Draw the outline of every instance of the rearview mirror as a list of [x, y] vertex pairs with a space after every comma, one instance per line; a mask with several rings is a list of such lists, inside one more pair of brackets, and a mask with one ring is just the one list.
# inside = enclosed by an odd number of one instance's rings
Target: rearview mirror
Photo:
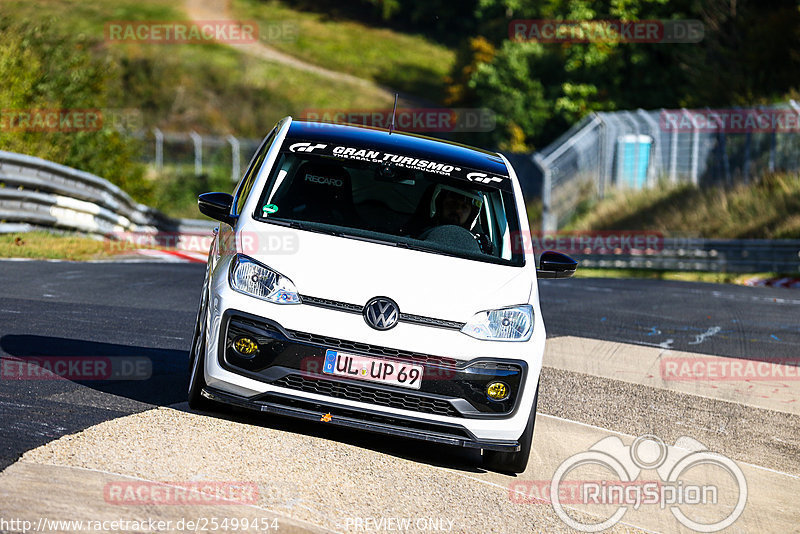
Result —
[[569, 278], [573, 276], [577, 268], [577, 261], [564, 254], [554, 251], [544, 251], [540, 257], [539, 269], [537, 269], [537, 278]]
[[231, 210], [233, 202], [233, 195], [221, 192], [210, 192], [199, 195], [198, 200], [198, 207], [200, 212], [214, 219], [228, 224], [232, 226], [238, 217], [231, 215]]

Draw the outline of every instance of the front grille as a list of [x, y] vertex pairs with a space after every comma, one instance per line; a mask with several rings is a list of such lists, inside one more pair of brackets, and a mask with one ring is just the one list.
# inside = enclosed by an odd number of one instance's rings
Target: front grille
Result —
[[399, 317], [400, 322], [404, 322], [450, 329], [461, 330], [465, 325], [465, 323], [433, 318], [411, 314], [401, 313]]
[[[465, 323], [405, 313], [400, 312], [398, 322], [403, 322], [421, 325], [450, 329], [461, 330], [465, 325]], [[364, 306], [305, 295], [300, 295], [301, 303], [351, 313], [362, 314]]]
[[390, 391], [354, 384], [347, 384], [321, 379], [309, 379], [296, 375], [288, 375], [274, 382], [276, 386], [343, 399], [431, 414], [456, 417], [460, 416], [459, 412], [447, 401], [425, 397], [412, 393], [402, 393]]
[[363, 307], [355, 304], [351, 304], [342, 302], [305, 295], [301, 295], [301, 301], [302, 303], [326, 308], [339, 310], [354, 313], [362, 313]]
[[458, 366], [459, 361], [452, 358], [430, 355], [403, 350], [350, 341], [292, 330], [286, 331], [293, 340], [322, 345], [328, 348], [344, 350], [358, 351], [372, 355], [378, 355], [407, 360], [412, 360], [428, 364], [454, 368]]

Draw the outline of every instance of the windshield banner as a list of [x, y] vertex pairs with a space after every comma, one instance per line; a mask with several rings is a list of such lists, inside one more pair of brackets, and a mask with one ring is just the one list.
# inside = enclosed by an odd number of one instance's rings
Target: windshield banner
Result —
[[294, 139], [287, 139], [283, 148], [293, 153], [302, 153], [334, 157], [371, 163], [392, 165], [398, 167], [451, 177], [468, 181], [477, 184], [507, 191], [512, 191], [509, 177], [469, 168], [458, 167], [444, 162], [421, 158], [406, 154], [394, 153], [368, 148], [328, 143], [324, 143]]

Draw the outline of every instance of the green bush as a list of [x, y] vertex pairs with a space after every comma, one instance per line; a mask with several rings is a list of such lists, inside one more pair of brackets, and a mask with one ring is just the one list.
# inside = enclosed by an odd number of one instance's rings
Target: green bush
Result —
[[0, 20], [0, 79], [4, 80], [0, 87], [0, 110], [7, 114], [0, 128], [0, 147], [5, 150], [36, 156], [98, 175], [121, 187], [141, 202], [152, 201], [152, 188], [142, 179], [143, 167], [135, 161], [138, 153], [138, 144], [106, 124], [95, 130], [75, 131], [35, 131], [31, 128], [17, 125], [9, 118], [19, 113], [26, 113], [36, 110], [99, 110], [102, 115], [106, 110], [109, 92], [113, 90], [118, 71], [116, 65], [106, 56], [95, 54], [91, 51], [98, 43], [81, 36], [70, 36], [57, 31], [51, 22], [33, 23], [10, 23]]

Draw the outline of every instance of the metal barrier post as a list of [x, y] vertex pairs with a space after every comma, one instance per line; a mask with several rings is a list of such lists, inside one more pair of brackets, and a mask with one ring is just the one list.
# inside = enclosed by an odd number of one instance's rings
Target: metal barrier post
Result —
[[773, 130], [770, 137], [770, 141], [769, 164], [768, 162], [770, 172], [775, 172], [776, 166], [776, 134], [775, 130]]
[[675, 184], [677, 183], [677, 154], [678, 132], [678, 127], [672, 129], [670, 140], [669, 170], [669, 175], [670, 183]]
[[699, 166], [699, 129], [693, 119], [693, 116], [690, 111], [690, 115], [692, 118], [692, 138], [691, 161], [691, 173], [690, 175], [693, 185], [698, 186], [699, 182], [698, 170]]
[[750, 131], [747, 131], [745, 139], [745, 148], [744, 155], [743, 172], [744, 182], [747, 184], [750, 180], [750, 174], [751, 152], [751, 145], [752, 135]]
[[156, 168], [159, 172], [163, 170], [163, 142], [164, 138], [163, 134], [160, 129], [156, 127], [153, 131], [155, 138], [155, 164]]
[[231, 146], [232, 168], [231, 174], [231, 178], [233, 182], [237, 182], [240, 177], [240, 144], [237, 138], [232, 135], [228, 135], [227, 139]]
[[189, 134], [193, 142], [194, 146], [194, 163], [195, 175], [198, 176], [202, 174], [202, 137], [194, 131], [191, 131]]
[[555, 232], [556, 228], [555, 215], [552, 211], [551, 201], [552, 181], [552, 175], [550, 167], [545, 164], [541, 156], [537, 153], [533, 157], [534, 162], [539, 166], [543, 173], [542, 198], [542, 228], [543, 232]]

